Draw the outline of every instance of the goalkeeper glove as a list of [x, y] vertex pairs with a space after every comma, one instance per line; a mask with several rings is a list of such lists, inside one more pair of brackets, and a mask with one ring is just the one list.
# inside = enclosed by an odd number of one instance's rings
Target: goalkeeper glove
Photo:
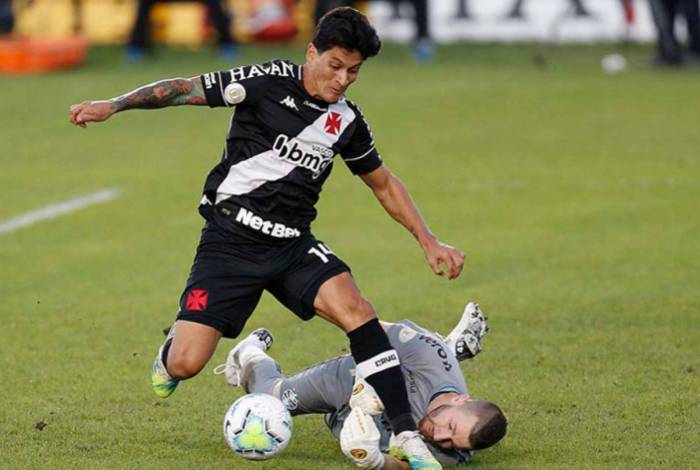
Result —
[[372, 417], [364, 413], [358, 408], [353, 408], [345, 420], [340, 435], [340, 441], [342, 452], [356, 464], [359, 468], [368, 469], [381, 469], [384, 464], [384, 456], [379, 448], [380, 434]]
[[384, 406], [381, 400], [372, 386], [361, 377], [356, 375], [355, 382], [349, 402], [350, 408], [358, 408], [367, 415], [380, 415], [384, 410]]

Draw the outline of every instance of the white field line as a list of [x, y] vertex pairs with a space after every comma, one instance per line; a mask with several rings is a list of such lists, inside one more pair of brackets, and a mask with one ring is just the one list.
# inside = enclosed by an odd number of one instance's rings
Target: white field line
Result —
[[49, 205], [41, 208], [4, 221], [0, 221], [0, 234], [8, 233], [34, 224], [42, 221], [52, 219], [81, 209], [88, 206], [107, 202], [116, 198], [121, 194], [121, 190], [117, 189], [104, 189], [91, 194], [77, 197], [61, 202]]

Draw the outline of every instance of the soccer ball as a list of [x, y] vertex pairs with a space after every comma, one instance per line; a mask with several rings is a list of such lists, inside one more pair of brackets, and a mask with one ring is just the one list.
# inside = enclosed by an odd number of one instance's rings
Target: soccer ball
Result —
[[292, 433], [292, 421], [290, 413], [280, 400], [270, 395], [257, 393], [253, 393], [244, 396], [235, 401], [227, 411], [224, 419], [223, 428], [225, 440], [233, 451], [246, 459], [261, 460], [272, 458], [287, 447]]

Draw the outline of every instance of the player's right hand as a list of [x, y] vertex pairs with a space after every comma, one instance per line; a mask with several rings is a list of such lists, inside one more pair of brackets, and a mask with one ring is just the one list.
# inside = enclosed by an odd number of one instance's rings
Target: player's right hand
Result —
[[373, 387], [360, 376], [356, 376], [355, 382], [349, 402], [350, 408], [359, 408], [364, 413], [370, 415], [380, 415], [384, 410], [384, 405]]
[[70, 122], [75, 125], [83, 128], [87, 127], [86, 122], [100, 122], [109, 118], [114, 112], [114, 107], [110, 101], [86, 101], [79, 104], [71, 105], [69, 109], [70, 115]]
[[[439, 276], [447, 276], [449, 280], [456, 279], [462, 271], [464, 265], [465, 255], [459, 250], [447, 244], [441, 242], [436, 239], [432, 242], [423, 246], [425, 256], [428, 263], [435, 274]], [[442, 268], [443, 263], [447, 268], [447, 274]]]
[[379, 448], [380, 434], [374, 421], [371, 416], [364, 413], [358, 408], [353, 408], [345, 420], [340, 435], [340, 441], [342, 452], [356, 464], [359, 468], [368, 469], [381, 469], [384, 464], [384, 456]]

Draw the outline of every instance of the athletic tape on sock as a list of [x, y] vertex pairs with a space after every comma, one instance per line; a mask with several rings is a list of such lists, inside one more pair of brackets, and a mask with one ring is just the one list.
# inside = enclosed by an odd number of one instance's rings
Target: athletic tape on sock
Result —
[[356, 365], [356, 373], [360, 376], [364, 378], [393, 367], [399, 366], [400, 363], [398, 355], [394, 349], [391, 349], [376, 355], [375, 356]]

